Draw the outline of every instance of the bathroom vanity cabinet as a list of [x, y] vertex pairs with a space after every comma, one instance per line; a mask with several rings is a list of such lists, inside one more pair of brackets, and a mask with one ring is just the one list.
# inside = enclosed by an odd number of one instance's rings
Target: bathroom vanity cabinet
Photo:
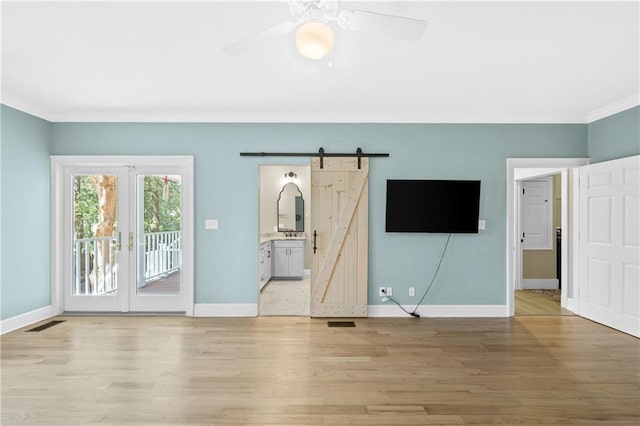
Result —
[[260, 245], [260, 252], [259, 257], [260, 261], [259, 268], [259, 280], [260, 290], [268, 283], [272, 276], [272, 242], [268, 241]]
[[273, 278], [286, 279], [302, 279], [304, 271], [304, 240], [275, 240], [273, 243], [273, 263], [272, 274]]

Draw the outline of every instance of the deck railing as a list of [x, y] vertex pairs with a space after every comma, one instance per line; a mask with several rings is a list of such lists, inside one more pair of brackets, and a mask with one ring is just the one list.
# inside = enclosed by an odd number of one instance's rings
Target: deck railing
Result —
[[180, 269], [182, 265], [181, 236], [181, 231], [169, 231], [165, 232], [161, 232], [144, 234], [144, 258], [145, 272], [144, 277], [146, 281], [169, 274]]
[[[115, 293], [117, 286], [117, 251], [116, 246], [117, 242], [115, 237], [98, 237], [74, 240], [74, 254], [73, 295], [105, 295]], [[179, 270], [182, 266], [181, 231], [169, 231], [145, 234], [140, 248], [145, 250], [138, 253], [144, 260], [144, 264], [137, 266], [144, 270], [144, 283]]]
[[74, 295], [100, 295], [114, 293], [117, 287], [117, 276], [116, 271], [117, 267], [116, 256], [116, 241], [115, 237], [97, 237], [93, 238], [78, 239], [74, 240]]

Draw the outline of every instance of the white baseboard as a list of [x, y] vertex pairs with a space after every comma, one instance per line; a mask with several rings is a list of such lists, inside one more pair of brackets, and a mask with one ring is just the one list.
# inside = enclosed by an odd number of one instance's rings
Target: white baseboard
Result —
[[[509, 313], [506, 305], [423, 305], [418, 308], [417, 313], [422, 317], [508, 317]], [[368, 305], [368, 317], [411, 317], [403, 312], [396, 304], [387, 304], [383, 305]], [[410, 312], [416, 307], [403, 304], [403, 308]]]
[[559, 287], [559, 283], [558, 279], [522, 279], [522, 290], [533, 289], [553, 289], [557, 290]]
[[[423, 305], [416, 311], [420, 316], [429, 317], [509, 317], [506, 305]], [[196, 304], [194, 308], [194, 317], [256, 317], [258, 314], [258, 308], [257, 304]], [[387, 304], [383, 305], [368, 305], [368, 317], [409, 317], [399, 307], [393, 304]], [[415, 307], [406, 305], [404, 308], [410, 311]]]
[[258, 314], [258, 304], [233, 304], [194, 304], [194, 317], [256, 317]]
[[[416, 311], [421, 317], [509, 317], [506, 305], [423, 305]], [[194, 304], [194, 317], [256, 317], [258, 313], [258, 304]], [[0, 334], [4, 334], [32, 324], [55, 316], [51, 305], [0, 321]], [[409, 317], [399, 307], [393, 304], [368, 305], [368, 317]], [[405, 309], [412, 311], [414, 306], [406, 305]]]
[[0, 321], [0, 334], [4, 334], [27, 326], [40, 321], [53, 317], [53, 306], [49, 305], [44, 307]]
[[578, 300], [574, 299], [567, 298], [566, 301], [564, 308], [573, 312], [576, 314], [579, 314], [578, 309], [579, 311], [578, 307], [579, 305]]

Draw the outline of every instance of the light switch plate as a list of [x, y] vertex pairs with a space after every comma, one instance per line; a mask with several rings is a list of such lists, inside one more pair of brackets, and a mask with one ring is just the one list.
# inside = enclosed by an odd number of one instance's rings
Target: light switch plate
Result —
[[485, 230], [486, 228], [486, 220], [484, 220], [480, 219], [478, 225], [478, 229], [481, 230]]
[[218, 229], [218, 220], [214, 219], [210, 219], [212, 220], [205, 220], [205, 229]]

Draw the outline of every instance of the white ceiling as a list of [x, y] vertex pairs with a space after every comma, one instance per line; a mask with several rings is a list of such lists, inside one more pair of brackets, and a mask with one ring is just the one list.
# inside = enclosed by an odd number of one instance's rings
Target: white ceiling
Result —
[[638, 104], [639, 82], [639, 38], [640, 5], [638, 1], [568, 2], [348, 2], [342, 6], [427, 20], [430, 26], [419, 43], [338, 30], [330, 65], [304, 59], [295, 52], [292, 35], [274, 41], [265, 48], [236, 57], [226, 55], [221, 47], [291, 17], [285, 2], [2, 2], [2, 103], [53, 121], [294, 122], [561, 122], [584, 123]]

